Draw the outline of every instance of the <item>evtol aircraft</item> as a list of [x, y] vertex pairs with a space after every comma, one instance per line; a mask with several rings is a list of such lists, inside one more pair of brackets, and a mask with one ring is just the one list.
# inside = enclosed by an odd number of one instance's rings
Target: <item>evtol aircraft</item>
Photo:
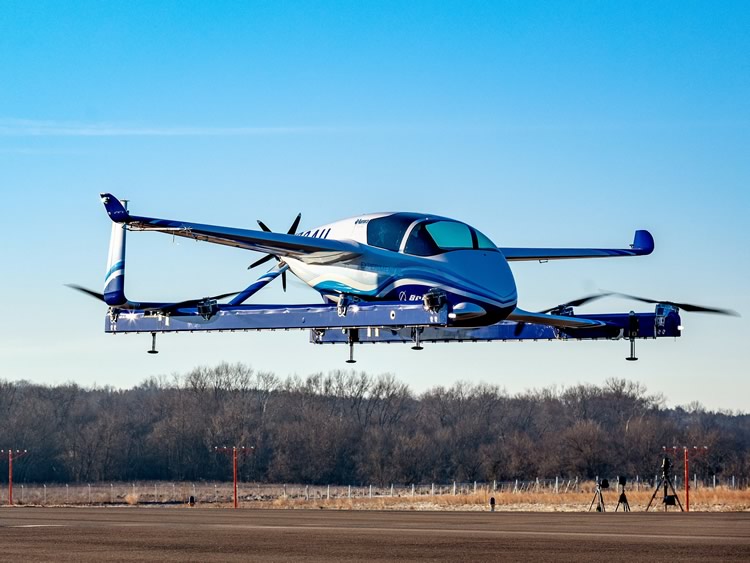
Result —
[[[631, 360], [635, 360], [635, 338], [678, 337], [681, 333], [680, 310], [735, 315], [732, 310], [615, 294], [655, 305], [654, 312], [576, 315], [574, 308], [612, 293], [597, 293], [537, 313], [518, 308], [517, 287], [508, 262], [639, 256], [652, 254], [655, 240], [647, 230], [637, 230], [630, 248], [500, 248], [477, 229], [461, 221], [435, 215], [409, 212], [376, 213], [358, 216], [299, 232], [300, 214], [285, 234], [273, 232], [260, 220], [259, 231], [132, 215], [118, 198], [106, 192], [100, 197], [113, 224], [103, 294], [77, 285], [69, 286], [105, 302], [109, 307], [104, 330], [111, 333], [145, 332], [152, 335], [151, 353], [156, 353], [156, 333], [173, 332], [310, 329], [311, 343], [348, 343], [350, 364], [354, 362], [354, 343], [410, 343], [419, 351], [423, 342], [597, 339], [629, 339]], [[125, 245], [127, 231], [152, 231], [264, 253], [249, 269], [275, 259], [275, 266], [242, 291], [177, 302], [136, 302], [125, 297]], [[318, 292], [323, 304], [301, 305], [251, 305], [244, 302], [279, 276], [285, 290], [287, 271]], [[232, 297], [226, 304], [218, 301]]]

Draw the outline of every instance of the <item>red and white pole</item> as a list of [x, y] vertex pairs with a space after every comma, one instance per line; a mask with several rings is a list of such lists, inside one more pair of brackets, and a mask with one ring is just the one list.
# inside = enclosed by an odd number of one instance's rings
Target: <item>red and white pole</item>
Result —
[[12, 492], [12, 474], [13, 476], [12, 459], [13, 461], [12, 449], [9, 449], [8, 452], [9, 476], [9, 505], [11, 506], [13, 505]]
[[[14, 451], [14, 450], [10, 448], [7, 450], [8, 458], [8, 487], [9, 491], [8, 496], [8, 504], [12, 506], [13, 504], [13, 462], [14, 458], [18, 458], [23, 456], [28, 453], [28, 450], [22, 450], [18, 449]], [[6, 449], [0, 450], [0, 454], [5, 454]]]
[[234, 508], [237, 509], [238, 507], [237, 482], [237, 450], [236, 445], [233, 449], [233, 480], [234, 502]]
[[250, 448], [233, 446], [231, 447], [225, 446], [223, 447], [214, 447], [215, 452], [227, 453], [227, 454], [231, 452], [232, 456], [233, 476], [233, 508], [239, 508], [238, 495], [238, 453], [247, 454], [254, 450], [254, 446], [248, 447]]
[[690, 486], [689, 473], [689, 459], [688, 448], [684, 446], [684, 472], [685, 494], [685, 511], [689, 513], [689, 490]]

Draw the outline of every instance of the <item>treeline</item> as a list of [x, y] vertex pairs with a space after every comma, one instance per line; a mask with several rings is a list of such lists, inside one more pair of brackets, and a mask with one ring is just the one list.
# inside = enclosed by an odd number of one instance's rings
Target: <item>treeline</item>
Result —
[[239, 364], [202, 367], [181, 375], [148, 379], [133, 389], [122, 390], [111, 387], [83, 388], [74, 384], [49, 386], [0, 380], [0, 447], [26, 448], [31, 453], [15, 464], [15, 479], [20, 482], [69, 482], [226, 479], [232, 475], [228, 457], [212, 450], [216, 446], [252, 446], [252, 452], [239, 463], [243, 480], [316, 484], [405, 483], [531, 479], [538, 477], [652, 476], [658, 469], [662, 445], [708, 445], [707, 453], [696, 458], [691, 467], [700, 477], [733, 475], [746, 482], [750, 474], [750, 415], [707, 411], [696, 403], [687, 407], [665, 408], [663, 397], [649, 394], [641, 384], [610, 378], [602, 386], [588, 385], [529, 391], [511, 396], [496, 385], [459, 382], [450, 387], [438, 386], [418, 395], [391, 374], [377, 376], [341, 371], [286, 379]]

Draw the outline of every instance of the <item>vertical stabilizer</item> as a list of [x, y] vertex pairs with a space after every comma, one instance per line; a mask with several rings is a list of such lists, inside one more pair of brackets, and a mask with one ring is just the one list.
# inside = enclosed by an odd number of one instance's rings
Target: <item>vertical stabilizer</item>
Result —
[[106, 273], [105, 278], [103, 294], [105, 302], [111, 306], [116, 306], [125, 304], [127, 300], [124, 293], [125, 269], [126, 228], [125, 224], [113, 222], [112, 226]]

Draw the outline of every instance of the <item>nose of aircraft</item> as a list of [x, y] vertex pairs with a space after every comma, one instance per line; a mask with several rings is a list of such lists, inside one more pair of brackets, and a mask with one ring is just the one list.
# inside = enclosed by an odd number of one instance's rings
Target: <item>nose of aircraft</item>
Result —
[[490, 298], [499, 303], [501, 308], [515, 307], [517, 300], [517, 293], [515, 281], [512, 272], [506, 259], [499, 251], [487, 250], [466, 250], [449, 252], [443, 255], [450, 268], [462, 277], [468, 279]]

